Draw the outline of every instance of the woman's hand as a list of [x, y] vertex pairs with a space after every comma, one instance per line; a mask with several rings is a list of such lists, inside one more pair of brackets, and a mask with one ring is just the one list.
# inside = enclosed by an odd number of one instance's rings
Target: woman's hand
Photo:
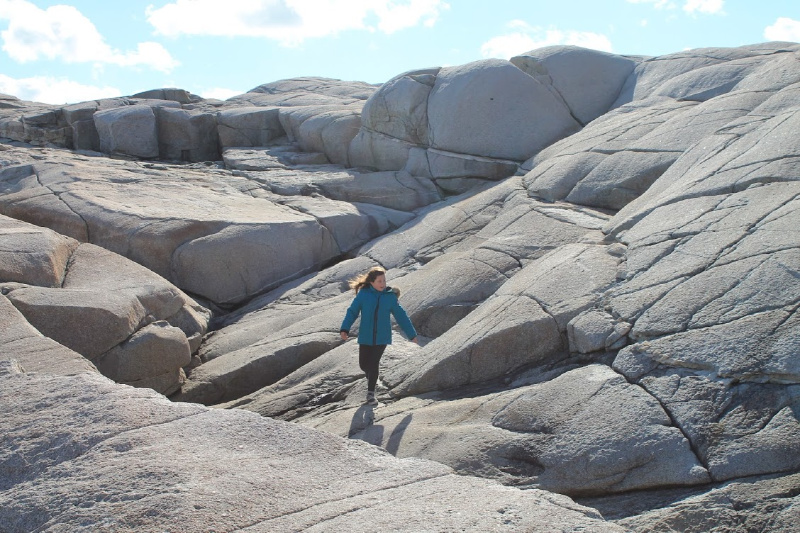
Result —
[[340, 334], [342, 340], [348, 340], [349, 336], [347, 332], [341, 331]]

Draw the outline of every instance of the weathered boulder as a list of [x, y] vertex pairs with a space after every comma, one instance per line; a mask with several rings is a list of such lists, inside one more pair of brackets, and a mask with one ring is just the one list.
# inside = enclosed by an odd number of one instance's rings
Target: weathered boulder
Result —
[[[4, 295], [0, 295], [0, 348], [0, 364], [9, 362], [9, 358], [14, 358], [14, 368], [30, 372], [42, 372], [61, 375], [70, 375], [85, 372], [97, 372], [96, 368], [85, 357], [45, 336], [35, 329]], [[9, 371], [10, 365], [4, 370], [0, 368], [0, 375]]]
[[[215, 191], [200, 185], [192, 187], [189, 176], [200, 177], [197, 171], [174, 178], [162, 169], [148, 169], [137, 164], [116, 163], [104, 168], [90, 160], [72, 159], [76, 163], [67, 173], [57, 164], [16, 167], [1, 171], [4, 190], [14, 189], [21, 192], [3, 197], [3, 202], [11, 205], [6, 212], [13, 216], [24, 210], [26, 220], [44, 225], [80, 240], [87, 240], [133, 259], [170, 280], [183, 289], [221, 303], [237, 302], [310, 269], [309, 265], [321, 265], [341, 253], [327, 230], [312, 217], [243, 192], [235, 187], [236, 183], [220, 181]], [[131, 187], [132, 171], [148, 178]], [[281, 242], [304, 242], [288, 250], [279, 248]], [[235, 252], [227, 247], [233, 242], [239, 243]], [[23, 201], [25, 206], [16, 206], [17, 201]], [[187, 185], [193, 193], [187, 196]]]
[[160, 159], [187, 161], [214, 161], [220, 159], [220, 149], [216, 115], [209, 113], [162, 107], [156, 109], [158, 145]]
[[531, 263], [497, 289], [494, 295], [441, 336], [426, 346], [427, 356], [423, 362], [409, 361], [386, 370], [384, 380], [393, 393], [402, 396], [458, 387], [498, 378], [528, 365], [539, 365], [558, 361], [566, 357], [568, 347], [562, 334], [566, 332], [567, 323], [581, 312], [596, 305], [601, 293], [614, 281], [618, 259], [608, 253], [605, 246], [576, 244], [564, 246]]
[[74, 350], [91, 360], [99, 356], [125, 340], [140, 327], [146, 316], [146, 311], [134, 295], [110, 293], [94, 290], [77, 290], [54, 288], [25, 287], [11, 291], [7, 296], [33, 326], [45, 335]]
[[74, 240], [47, 229], [20, 222], [0, 214], [0, 241], [3, 245], [0, 249], [0, 281], [25, 283], [45, 287], [62, 287], [68, 261], [79, 244]]
[[604, 350], [613, 350], [623, 348], [627, 341], [626, 335], [630, 332], [631, 327], [628, 323], [616, 319], [607, 312], [596, 309], [590, 309], [581, 313], [570, 321], [567, 325], [567, 330], [570, 352], [589, 353]]
[[[736, 49], [727, 53], [683, 53], [643, 61], [628, 79], [629, 89], [623, 92], [613, 111], [589, 124], [584, 130], [544, 150], [521, 166], [526, 173], [526, 184], [531, 194], [550, 200], [566, 200], [574, 203], [619, 210], [642, 194], [687, 150], [716, 131], [758, 108], [786, 87], [800, 81], [796, 71], [796, 60], [791, 52], [797, 46], [774, 50]], [[635, 86], [637, 93], [629, 92]]]
[[382, 86], [366, 103], [362, 115], [362, 126], [349, 148], [349, 164], [387, 170], [404, 169], [414, 174], [440, 178], [461, 176], [499, 178], [513, 174], [517, 163], [528, 158], [546, 146], [580, 129], [563, 99], [538, 80], [505, 60], [484, 60], [460, 66], [410, 71], [394, 78]]
[[445, 67], [438, 73], [428, 101], [429, 138], [431, 147], [449, 151], [489, 157], [522, 161], [553, 142], [577, 131], [580, 127], [570, 115], [569, 109], [544, 86], [508, 62], [500, 60], [484, 60], [457, 67]]
[[553, 90], [564, 102], [581, 125], [585, 125], [608, 111], [616, 100], [626, 80], [638, 63], [637, 59], [574, 46], [549, 46], [527, 52], [511, 58], [510, 62]]
[[[210, 313], [158, 275], [116, 254], [90, 244], [83, 244], [46, 229], [0, 217], [0, 281], [5, 302], [11, 302], [31, 326], [49, 338], [93, 361], [104, 375], [121, 382], [134, 382], [170, 373], [173, 379], [161, 379], [155, 390], [164, 393], [172, 392], [182, 383], [181, 368], [190, 362], [190, 353], [197, 348], [207, 328]], [[17, 346], [8, 346], [9, 352], [27, 366], [25, 342]], [[8, 343], [17, 338], [26, 340], [25, 327], [15, 326], [19, 333], [9, 333]], [[20, 240], [20, 235], [27, 235], [28, 239]]]
[[[704, 48], [691, 50], [645, 59], [638, 64], [626, 82], [613, 107], [651, 96], [663, 86], [692, 71], [733, 61], [756, 57], [763, 63], [765, 59], [771, 60], [786, 52], [795, 52], [800, 48], [797, 43], [786, 43], [775, 42], [732, 48]], [[690, 84], [679, 90], [693, 91], [691, 82], [699, 82], [706, 85], [705, 90], [709, 85], [727, 85], [726, 81], [721, 81], [713, 75], [722, 72], [713, 70], [702, 71], [697, 75], [690, 75], [682, 80]]]
[[144, 105], [135, 105], [99, 111], [94, 114], [93, 118], [100, 140], [100, 150], [109, 153], [117, 153], [144, 158], [155, 158], [159, 155], [155, 112], [152, 107]]
[[221, 110], [217, 116], [217, 125], [220, 144], [223, 149], [230, 147], [266, 146], [272, 141], [285, 135], [279, 120], [279, 113], [278, 108], [246, 107]]
[[177, 88], [162, 88], [145, 91], [132, 95], [130, 98], [164, 100], [174, 101], [183, 104], [187, 104], [195, 102], [201, 99], [196, 95], [194, 95], [183, 89]]

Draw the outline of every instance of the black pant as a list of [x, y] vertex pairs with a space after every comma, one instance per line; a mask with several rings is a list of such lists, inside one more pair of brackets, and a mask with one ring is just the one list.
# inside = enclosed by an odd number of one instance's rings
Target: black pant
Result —
[[365, 374], [368, 381], [368, 391], [374, 392], [376, 387], [379, 371], [379, 365], [381, 357], [387, 345], [371, 345], [359, 344], [359, 363], [360, 367]]

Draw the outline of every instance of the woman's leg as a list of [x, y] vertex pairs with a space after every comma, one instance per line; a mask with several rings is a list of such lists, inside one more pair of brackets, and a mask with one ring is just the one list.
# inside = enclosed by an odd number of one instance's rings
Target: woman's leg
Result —
[[368, 382], [368, 391], [374, 393], [379, 373], [379, 364], [383, 353], [387, 345], [363, 345], [362, 343], [359, 347], [359, 363], [360, 367], [365, 374]]

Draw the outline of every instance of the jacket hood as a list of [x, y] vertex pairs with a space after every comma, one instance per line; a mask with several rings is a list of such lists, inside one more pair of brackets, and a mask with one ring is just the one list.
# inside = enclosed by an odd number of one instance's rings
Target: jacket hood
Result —
[[[387, 286], [382, 292], [385, 293], [394, 293], [398, 298], [400, 295], [400, 289], [392, 287]], [[370, 286], [366, 287], [366, 289], [368, 289], [372, 290], [376, 292], [379, 292], [370, 285]]]

